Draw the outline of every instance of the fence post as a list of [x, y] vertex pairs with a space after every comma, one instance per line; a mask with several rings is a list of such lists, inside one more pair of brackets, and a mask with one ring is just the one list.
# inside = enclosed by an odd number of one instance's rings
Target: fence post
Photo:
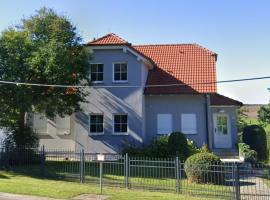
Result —
[[101, 161], [99, 161], [100, 165], [100, 194], [102, 194], [103, 180], [103, 162]]
[[9, 148], [7, 145], [5, 148], [4, 156], [5, 155], [4, 157], [5, 159], [4, 163], [5, 161], [5, 170], [9, 171], [10, 167], [10, 163], [9, 159], [10, 155]]
[[181, 170], [179, 174], [179, 171], [180, 167], [179, 166], [179, 157], [177, 156], [175, 161], [176, 163], [175, 162], [176, 172], [176, 177], [177, 181], [176, 179], [177, 183], [176, 181], [177, 186], [176, 190], [177, 188], [177, 192], [179, 195], [180, 191], [180, 176]]
[[80, 152], [80, 183], [84, 183], [84, 149], [81, 149]]
[[237, 163], [234, 163], [234, 174], [235, 190], [235, 198], [236, 200], [240, 200], [240, 190], [239, 175], [239, 167]]
[[45, 176], [45, 158], [46, 160], [45, 153], [45, 146], [43, 145], [41, 146], [40, 155], [40, 174], [42, 178]]
[[126, 153], [125, 156], [125, 162], [124, 166], [125, 170], [125, 186], [128, 190], [129, 186], [129, 160], [128, 153]]

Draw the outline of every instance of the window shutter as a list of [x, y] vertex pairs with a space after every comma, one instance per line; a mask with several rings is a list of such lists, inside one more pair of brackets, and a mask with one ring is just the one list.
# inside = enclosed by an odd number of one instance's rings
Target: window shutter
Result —
[[65, 135], [70, 134], [70, 120], [71, 122], [70, 118], [71, 120], [70, 116], [66, 116], [62, 118], [60, 116], [56, 116], [55, 123], [56, 121], [57, 134], [60, 135]]
[[33, 128], [36, 133], [40, 135], [46, 135], [48, 134], [47, 125], [47, 119], [44, 115], [38, 114], [34, 114], [33, 119]]
[[196, 114], [182, 114], [181, 117], [181, 127], [182, 127], [181, 129], [184, 134], [197, 134], [197, 119]]
[[172, 131], [172, 115], [170, 114], [158, 114], [157, 117], [157, 133], [160, 134], [170, 134]]

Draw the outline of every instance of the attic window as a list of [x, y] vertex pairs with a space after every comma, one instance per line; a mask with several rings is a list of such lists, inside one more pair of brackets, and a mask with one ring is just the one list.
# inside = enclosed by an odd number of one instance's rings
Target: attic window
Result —
[[127, 63], [114, 63], [113, 68], [113, 81], [116, 82], [127, 82], [128, 78], [127, 69]]
[[92, 82], [102, 82], [103, 80], [103, 64], [91, 64], [90, 67], [91, 77], [90, 77]]

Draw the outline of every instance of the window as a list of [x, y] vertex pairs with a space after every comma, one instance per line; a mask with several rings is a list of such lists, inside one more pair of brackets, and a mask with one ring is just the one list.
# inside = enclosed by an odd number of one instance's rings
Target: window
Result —
[[70, 116], [66, 116], [62, 118], [63, 117], [57, 116], [56, 115], [55, 119], [54, 119], [57, 131], [57, 134], [60, 135], [65, 135], [70, 134], [70, 122], [71, 118]]
[[118, 114], [114, 115], [114, 133], [117, 134], [127, 134], [128, 130], [128, 115], [126, 114]]
[[185, 134], [197, 134], [197, 118], [196, 114], [181, 114], [181, 129], [182, 127], [181, 131]]
[[228, 126], [228, 121], [227, 116], [217, 116], [217, 126], [216, 124], [217, 128], [217, 132], [218, 134], [222, 134], [227, 135], [228, 133], [228, 128], [227, 124]]
[[117, 82], [126, 82], [127, 80], [127, 64], [125, 63], [115, 63], [114, 65], [114, 69], [113, 80]]
[[90, 67], [91, 77], [90, 77], [92, 82], [102, 82], [103, 80], [103, 64], [91, 64]]
[[157, 117], [157, 133], [160, 134], [170, 134], [172, 131], [172, 115], [170, 114], [158, 114]]
[[90, 117], [90, 133], [95, 135], [96, 134], [103, 134], [104, 130], [103, 129], [103, 115], [101, 114], [91, 114]]
[[47, 135], [48, 133], [48, 129], [47, 124], [48, 126], [48, 121], [45, 115], [39, 114], [33, 114], [33, 128], [35, 131], [36, 132], [40, 135]]

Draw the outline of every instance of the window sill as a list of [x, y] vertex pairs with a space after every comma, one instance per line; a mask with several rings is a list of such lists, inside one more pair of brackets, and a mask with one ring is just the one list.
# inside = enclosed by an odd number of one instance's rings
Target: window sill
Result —
[[117, 83], [115, 84], [120, 83], [128, 83], [128, 81], [117, 81], [113, 80], [112, 83]]
[[99, 136], [104, 135], [104, 132], [100, 133], [89, 133], [88, 136]]
[[189, 133], [181, 132], [185, 135], [197, 135], [199, 133], [195, 132], [197, 133]]
[[113, 135], [128, 135], [128, 132], [114, 132]]
[[91, 83], [96, 84], [103, 84], [105, 82], [103, 81], [91, 81]]

